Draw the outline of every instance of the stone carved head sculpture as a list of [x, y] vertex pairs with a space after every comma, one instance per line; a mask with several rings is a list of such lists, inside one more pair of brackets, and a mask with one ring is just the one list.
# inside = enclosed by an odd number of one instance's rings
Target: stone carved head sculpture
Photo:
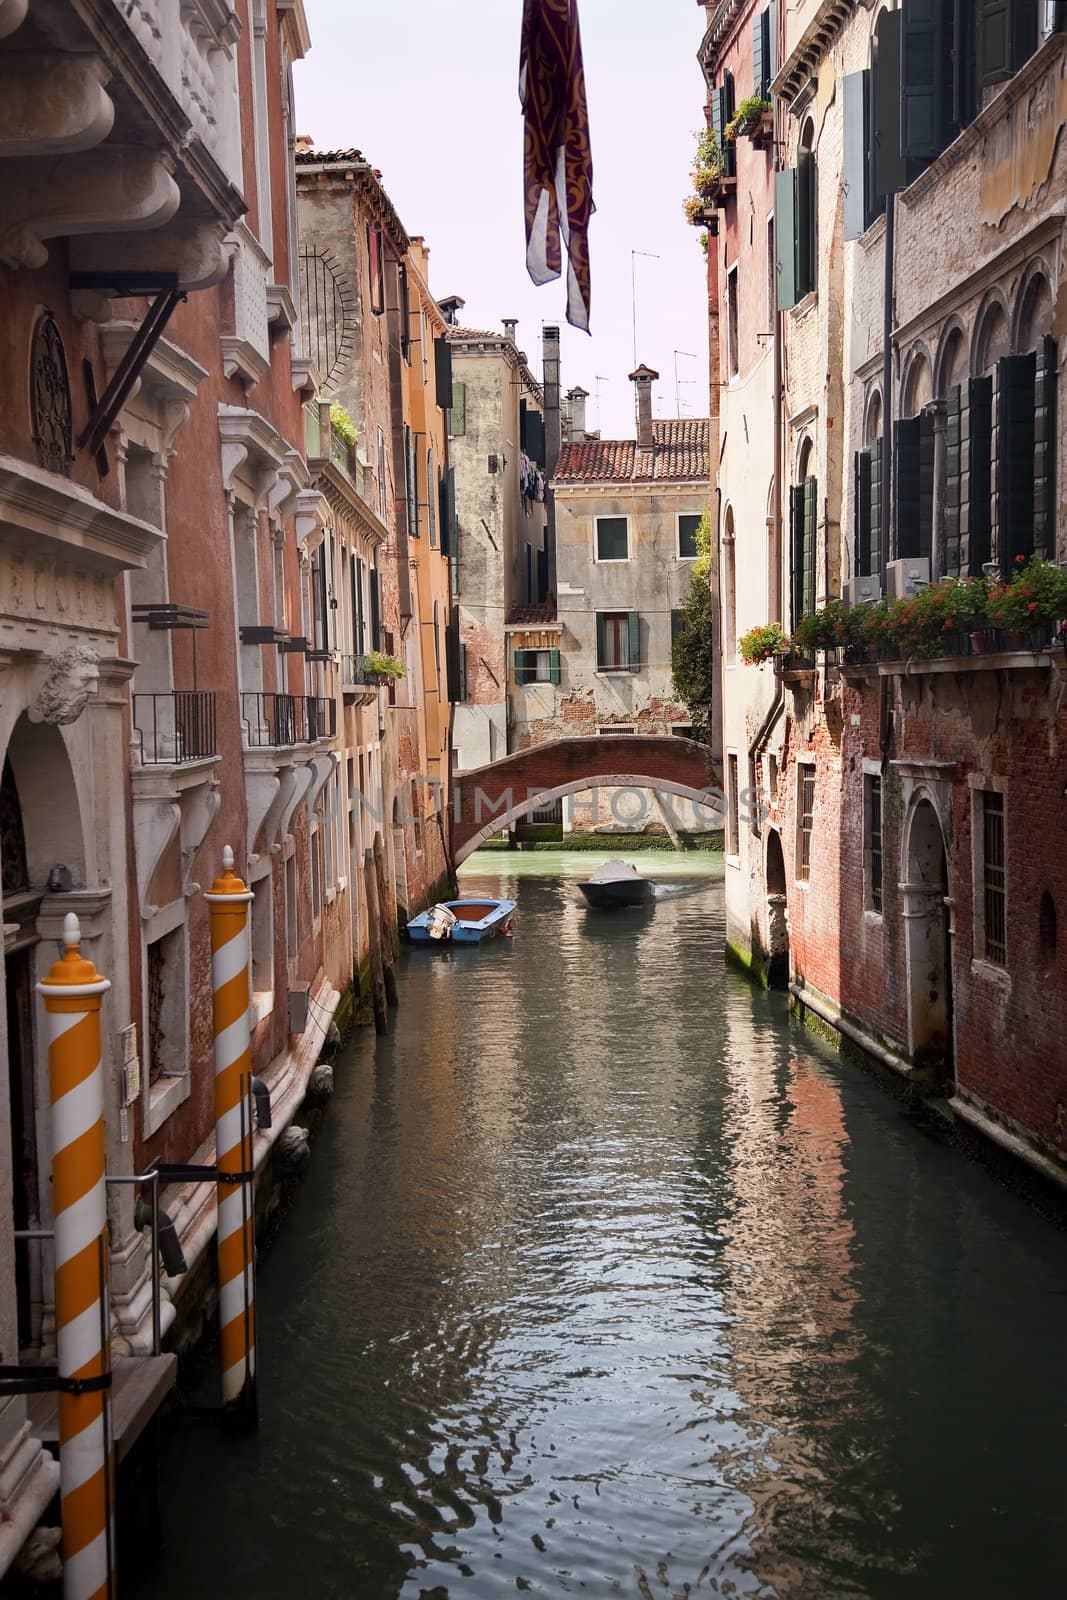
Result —
[[67, 648], [54, 659], [36, 702], [30, 709], [30, 720], [60, 726], [70, 725], [78, 720], [96, 689], [99, 681], [99, 654], [89, 645], [79, 644]]

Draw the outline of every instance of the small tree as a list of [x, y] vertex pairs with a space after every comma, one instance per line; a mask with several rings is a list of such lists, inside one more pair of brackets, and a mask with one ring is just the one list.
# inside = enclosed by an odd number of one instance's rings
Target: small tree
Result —
[[674, 694], [688, 708], [692, 721], [694, 737], [706, 743], [710, 738], [712, 702], [714, 691], [713, 644], [710, 579], [711, 545], [710, 512], [705, 511], [696, 533], [697, 556], [691, 571], [689, 591], [682, 612], [679, 629], [672, 648], [672, 671]]

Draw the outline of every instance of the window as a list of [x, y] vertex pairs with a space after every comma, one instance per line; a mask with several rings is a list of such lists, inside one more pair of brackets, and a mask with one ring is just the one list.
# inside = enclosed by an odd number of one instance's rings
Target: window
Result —
[[896, 558], [930, 557], [932, 553], [934, 469], [934, 432], [932, 411], [925, 410], [917, 417], [900, 419], [893, 423], [893, 549]]
[[725, 659], [727, 666], [736, 665], [737, 612], [736, 607], [736, 548], [732, 507], [727, 508], [725, 523], [725, 535], [723, 543], [723, 623]]
[[430, 449], [427, 454], [426, 488], [427, 500], [429, 544], [433, 548], [437, 547], [437, 500], [439, 492], [436, 480], [433, 449]]
[[774, 329], [777, 309], [776, 286], [775, 220], [773, 214], [767, 220], [766, 261], [766, 323], [768, 331]]
[[[435, 398], [438, 408], [451, 414], [455, 408], [455, 398], [452, 374], [452, 352], [447, 337], [442, 336], [434, 338], [435, 393]], [[449, 423], [449, 432], [453, 431]]]
[[727, 758], [727, 838], [726, 845], [728, 855], [736, 857], [739, 853], [739, 793], [738, 756], [731, 752]]
[[596, 558], [598, 562], [623, 561], [628, 560], [628, 518], [623, 517], [599, 517], [595, 519], [596, 533]]
[[597, 670], [602, 672], [617, 671], [638, 672], [640, 665], [640, 626], [638, 612], [596, 612], [596, 625]]
[[405, 425], [405, 485], [407, 530], [409, 537], [416, 539], [419, 535], [418, 462], [412, 430]]
[[774, 49], [773, 8], [768, 6], [753, 18], [753, 94], [766, 101], [770, 100], [770, 85], [775, 75]]
[[817, 280], [817, 173], [814, 149], [814, 125], [809, 121], [805, 126], [796, 168], [779, 171], [775, 177], [775, 220], [777, 306], [780, 311], [792, 309], [815, 289]]
[[739, 288], [738, 269], [736, 265], [727, 273], [727, 293], [728, 357], [729, 375], [734, 378], [739, 374], [740, 366], [739, 309]]
[[387, 512], [386, 483], [387, 469], [385, 435], [383, 427], [378, 427], [377, 434], [377, 473], [378, 507], [379, 515], [384, 522]]
[[982, 955], [986, 961], [1002, 966], [1006, 965], [1006, 866], [1004, 796], [996, 791], [984, 790], [979, 792], [981, 829]]
[[815, 797], [815, 769], [813, 764], [799, 764], [797, 770], [796, 874], [797, 881], [810, 881], [811, 869], [811, 854]]
[[882, 509], [882, 493], [881, 489], [883, 449], [882, 440], [877, 438], [867, 450], [856, 452], [854, 460], [855, 489], [854, 496], [854, 571], [859, 576], [874, 576], [880, 574], [882, 561], [881, 515]]
[[273, 907], [272, 894], [272, 878], [269, 872], [250, 885], [253, 898], [251, 904], [251, 982], [254, 996], [267, 996], [273, 993], [274, 981]]
[[515, 672], [515, 681], [518, 686], [535, 683], [560, 684], [560, 653], [558, 649], [517, 649], [514, 654]]
[[717, 141], [718, 149], [721, 154], [723, 177], [730, 178], [736, 177], [736, 141], [725, 138], [725, 130], [733, 117], [735, 109], [734, 79], [729, 72], [724, 72], [722, 86], [712, 88], [710, 92], [710, 105], [711, 127]]
[[185, 1022], [186, 1013], [185, 974], [186, 950], [185, 923], [147, 944], [145, 978], [147, 997], [146, 1049], [149, 1084], [155, 1084], [160, 1078], [182, 1077], [187, 1072]]
[[310, 842], [311, 885], [312, 895], [312, 917], [317, 922], [321, 914], [323, 895], [323, 858], [322, 835], [317, 812], [312, 821], [312, 828]]
[[801, 455], [801, 479], [791, 490], [790, 502], [791, 522], [793, 624], [812, 612], [815, 606], [815, 588], [818, 490], [817, 479], [806, 471], [814, 453], [809, 447]]
[[671, 723], [669, 731], [671, 736], [693, 740], [693, 728], [691, 724], [677, 723]]
[[384, 244], [382, 228], [369, 225], [367, 234], [368, 244], [368, 261], [370, 301], [371, 312], [375, 315], [382, 315], [385, 309]]
[[748, 810], [747, 819], [752, 833], [758, 837], [765, 817], [766, 808], [763, 790], [763, 771], [762, 762], [756, 757], [750, 754], [748, 758], [748, 786], [744, 798]]
[[296, 882], [296, 865], [295, 854], [291, 854], [285, 861], [286, 921], [286, 947], [288, 961], [296, 961], [299, 951]]
[[978, 576], [991, 555], [992, 525], [991, 521], [993, 390], [991, 378], [979, 377], [951, 387], [946, 397], [946, 427], [945, 556], [946, 574]]
[[611, 736], [634, 735], [636, 731], [635, 726], [631, 725], [612, 724], [610, 725], [598, 725], [597, 730], [598, 736]]
[[865, 895], [864, 899], [865, 909], [881, 914], [883, 909], [882, 811], [882, 780], [880, 774], [864, 774]]
[[773, 754], [768, 754], [766, 758], [767, 782], [767, 790], [769, 798], [771, 804], [776, 804], [778, 799], [778, 757]]
[[699, 554], [697, 536], [702, 520], [701, 514], [680, 514], [678, 518], [678, 556], [680, 560], [692, 560], [697, 558]]

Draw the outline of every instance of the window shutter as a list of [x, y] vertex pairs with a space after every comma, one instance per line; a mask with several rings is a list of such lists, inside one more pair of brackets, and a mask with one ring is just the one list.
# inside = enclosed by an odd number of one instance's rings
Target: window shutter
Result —
[[517, 649], [514, 656], [516, 684], [523, 685], [530, 681], [531, 666], [528, 658], [535, 653], [526, 649]]
[[466, 383], [452, 379], [452, 405], [448, 419], [448, 433], [450, 437], [459, 437], [464, 435], [466, 431], [466, 424], [465, 413]]
[[797, 299], [802, 299], [815, 288], [817, 279], [816, 244], [817, 171], [815, 156], [811, 151], [801, 150], [798, 154], [796, 220]]
[[[724, 131], [734, 115], [734, 90], [732, 73], [726, 72], [724, 76], [723, 85], [719, 91], [720, 103], [720, 118]], [[736, 141], [724, 139], [720, 147], [723, 153], [724, 161], [723, 169], [725, 176], [736, 177]]]
[[560, 653], [559, 649], [552, 649], [548, 652], [549, 656], [549, 681], [554, 685], [559, 685], [561, 681], [561, 676]]
[[530, 410], [527, 414], [526, 443], [527, 454], [539, 465], [543, 467], [545, 463], [545, 445], [544, 422], [541, 414]]
[[950, 140], [949, 113], [953, 99], [950, 15], [947, 9], [953, 0], [910, 0], [902, 12], [901, 55], [901, 150], [906, 159], [921, 168], [939, 156]]
[[994, 450], [996, 477], [997, 548], [1002, 574], [1007, 578], [1018, 555], [1030, 556], [1034, 546], [1034, 525], [1035, 391], [1036, 357], [1032, 354], [1005, 357], [998, 361]]
[[640, 668], [640, 624], [639, 613], [631, 610], [628, 614], [628, 647], [627, 664], [630, 672], [637, 672]]
[[1042, 31], [1038, 14], [1040, 0], [1012, 0], [1012, 33], [1013, 67], [1017, 72], [1037, 49]]
[[934, 468], [934, 418], [932, 412], [923, 410], [919, 419], [919, 516], [918, 521], [919, 555], [932, 559]]
[[467, 647], [465, 643], [461, 643], [459, 647], [459, 699], [464, 702], [468, 699], [468, 666]]
[[870, 575], [871, 459], [870, 451], [856, 451], [854, 458], [854, 569], [858, 576]]
[[440, 492], [440, 482], [434, 470], [434, 459], [432, 449], [427, 456], [426, 478], [427, 514], [429, 541], [431, 548], [437, 548], [437, 527]]
[[607, 653], [606, 646], [606, 618], [604, 613], [598, 611], [595, 615], [596, 631], [596, 665], [598, 670], [603, 670], [605, 665]]
[[453, 405], [452, 358], [451, 347], [447, 338], [442, 336], [434, 339], [435, 373], [435, 391], [437, 407], [445, 411], [451, 410]]
[[953, 91], [952, 116], [954, 129], [959, 132], [973, 121], [978, 109], [977, 46], [974, 0], [954, 0], [953, 31]]
[[727, 146], [724, 135], [723, 100], [722, 90], [718, 88], [712, 88], [709, 99], [709, 106], [711, 117], [711, 127], [715, 137], [718, 149], [723, 157], [724, 164], [723, 171], [727, 170], [725, 165]]
[[1034, 424], [1034, 549], [1054, 559], [1056, 551], [1056, 530], [1055, 523], [1056, 489], [1057, 379], [1058, 351], [1056, 338], [1046, 335], [1039, 340], [1036, 355]]
[[960, 417], [961, 465], [960, 517], [960, 568], [962, 573], [977, 577], [991, 557], [992, 379], [985, 377], [969, 381], [962, 395]]
[[321, 635], [318, 641], [318, 647], [325, 650], [330, 649], [329, 628], [330, 613], [328, 606], [326, 560], [325, 544], [319, 548], [319, 562], [316, 575], [319, 592], [319, 603], [321, 619]]
[[945, 551], [945, 576], [956, 577], [961, 576], [961, 525], [963, 461], [962, 452], [962, 388], [957, 384], [948, 391], [946, 398], [946, 426]]
[[883, 544], [882, 527], [882, 509], [883, 441], [880, 437], [871, 447], [870, 520], [870, 541], [868, 575], [875, 576], [880, 575], [882, 567]]
[[804, 519], [804, 591], [803, 600], [806, 616], [815, 610], [817, 522], [817, 480], [813, 475], [805, 480], [803, 487]]
[[458, 530], [456, 512], [455, 467], [449, 467], [440, 480], [441, 508], [441, 546], [443, 554], [458, 555]]
[[843, 186], [844, 202], [844, 237], [846, 241], [859, 238], [865, 230], [867, 223], [867, 177], [868, 155], [866, 138], [867, 126], [866, 107], [869, 77], [867, 71], [846, 75], [843, 81], [844, 160]]
[[381, 648], [381, 629], [379, 575], [376, 568], [372, 568], [369, 575], [370, 605], [371, 649], [378, 652]]
[[901, 13], [884, 11], [879, 19], [876, 36], [877, 46], [873, 99], [875, 194], [883, 196], [895, 193], [904, 188], [907, 182], [906, 164], [901, 153]]
[[896, 560], [920, 555], [919, 514], [919, 418], [897, 420], [893, 425], [893, 555]]
[[459, 621], [458, 614], [452, 614], [446, 629], [446, 682], [448, 699], [455, 703], [463, 697], [460, 692], [461, 682], [460, 655], [462, 647], [459, 636]]
[[400, 262], [398, 272], [398, 292], [401, 354], [406, 362], [410, 363], [410, 318], [408, 280], [406, 263]]
[[1015, 8], [1014, 0], [977, 0], [978, 68], [978, 81], [983, 88], [1005, 80], [1013, 75], [1013, 49], [1015, 26], [1014, 12]]
[[804, 485], [793, 485], [790, 490], [790, 539], [792, 574], [792, 627], [796, 626], [804, 614]]
[[797, 272], [797, 176], [795, 168], [775, 173], [775, 222], [776, 280], [777, 307], [780, 312], [794, 307], [802, 296], [798, 293]]
[[769, 100], [769, 90], [772, 77], [770, 10], [766, 8], [753, 18], [753, 94], [764, 100]]

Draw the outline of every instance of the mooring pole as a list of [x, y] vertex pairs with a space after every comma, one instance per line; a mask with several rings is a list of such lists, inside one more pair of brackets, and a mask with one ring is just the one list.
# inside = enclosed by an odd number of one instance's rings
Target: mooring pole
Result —
[[240, 1426], [251, 1428], [258, 1422], [255, 1369], [254, 1248], [254, 1175], [251, 1120], [248, 1101], [252, 1075], [251, 1066], [249, 907], [253, 897], [242, 880], [235, 875], [233, 850], [227, 846], [223, 852], [223, 872], [204, 897], [209, 905], [211, 930], [216, 1132], [216, 1163], [219, 1176], [217, 1212], [220, 1339], [223, 1413]]
[[107, 1266], [104, 1087], [101, 1053], [101, 999], [112, 986], [80, 952], [80, 926], [72, 913], [64, 920], [64, 953], [37, 987], [46, 1012], [51, 1114], [59, 1437], [64, 1600], [113, 1600], [117, 1592], [114, 1529], [114, 1467], [111, 1422], [111, 1375]]

